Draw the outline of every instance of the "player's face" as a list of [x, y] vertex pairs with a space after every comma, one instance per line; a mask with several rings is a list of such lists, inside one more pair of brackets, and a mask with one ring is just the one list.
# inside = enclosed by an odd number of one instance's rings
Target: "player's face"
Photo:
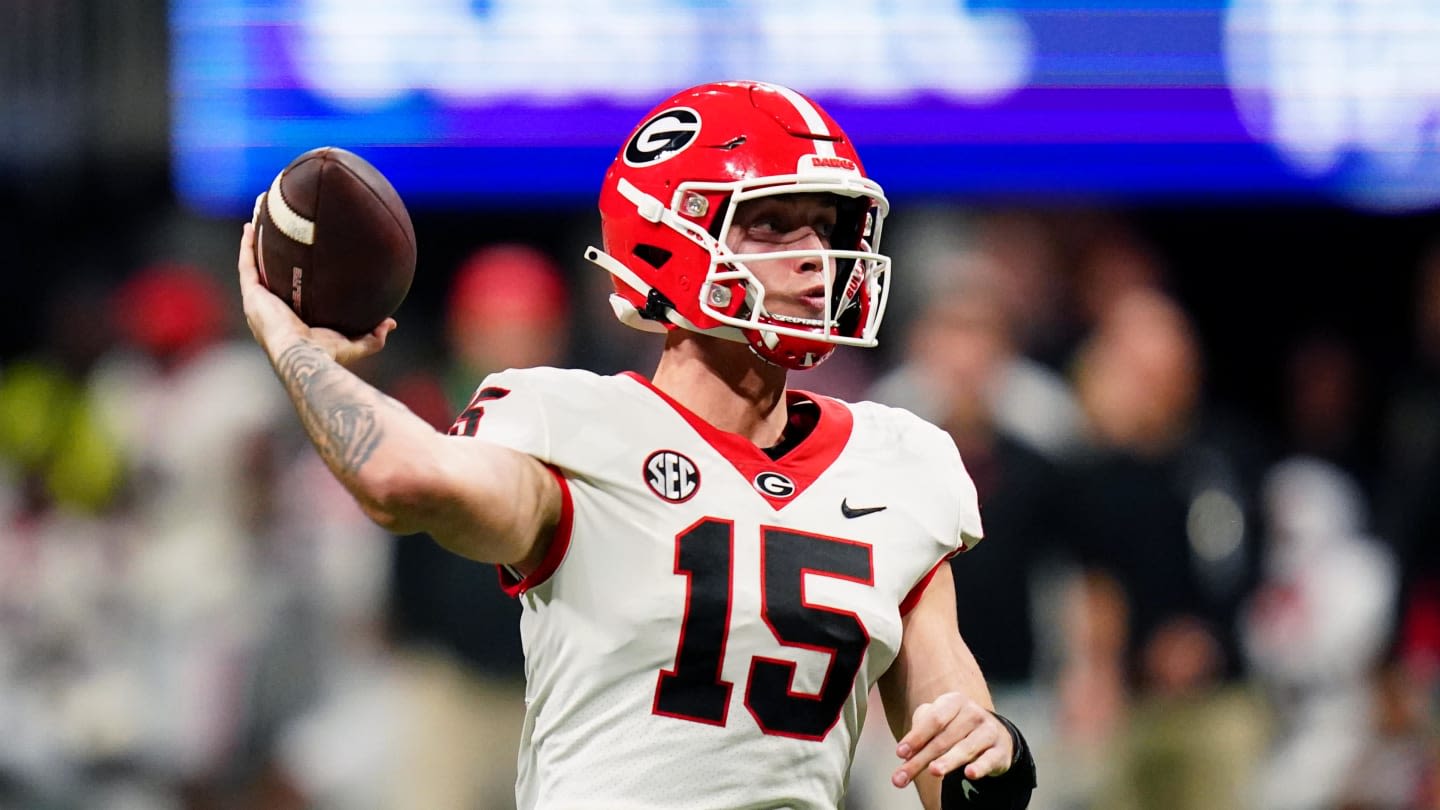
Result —
[[[828, 249], [837, 216], [837, 207], [833, 198], [824, 194], [801, 194], [759, 198], [745, 201], [737, 208], [732, 226], [727, 234], [727, 247], [736, 254]], [[805, 319], [820, 319], [824, 317], [827, 297], [834, 271], [833, 261], [811, 255], [788, 258], [745, 261], [746, 265], [766, 289], [765, 307], [772, 314]]]

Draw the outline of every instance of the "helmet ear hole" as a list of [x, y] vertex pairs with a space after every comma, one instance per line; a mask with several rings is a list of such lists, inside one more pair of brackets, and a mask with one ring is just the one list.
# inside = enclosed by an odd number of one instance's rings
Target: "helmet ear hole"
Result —
[[640, 244], [633, 249], [633, 254], [638, 258], [657, 269], [663, 267], [672, 257], [672, 252], [654, 245]]
[[731, 203], [729, 195], [719, 199], [718, 203], [713, 208], [713, 215], [708, 226], [707, 231], [711, 237], [718, 241], [721, 237], [720, 230], [722, 224], [725, 220], [726, 215]]

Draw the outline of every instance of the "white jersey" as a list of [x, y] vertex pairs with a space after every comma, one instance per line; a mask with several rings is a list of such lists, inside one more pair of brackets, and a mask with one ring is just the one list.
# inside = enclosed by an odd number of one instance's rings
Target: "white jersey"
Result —
[[747, 440], [711, 427], [635, 374], [604, 377], [583, 371], [542, 368], [491, 374], [453, 430], [527, 453], [552, 467], [562, 484], [565, 511], [541, 569], [507, 587], [522, 600], [528, 707], [520, 753], [517, 805], [524, 810], [726, 808], [835, 808], [841, 805], [871, 686], [891, 665], [901, 644], [901, 619], [940, 562], [982, 536], [975, 490], [948, 435], [903, 410], [805, 395], [820, 405], [820, 418], [811, 435], [774, 462]]

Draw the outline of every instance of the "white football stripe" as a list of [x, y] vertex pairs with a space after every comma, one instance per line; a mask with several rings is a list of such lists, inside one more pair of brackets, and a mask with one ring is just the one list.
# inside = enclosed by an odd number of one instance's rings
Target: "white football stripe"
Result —
[[[263, 224], [258, 224], [258, 210], [257, 210], [255, 230], [256, 236], [255, 254], [257, 265], [257, 270], [261, 283], [268, 287], [268, 276], [266, 275], [264, 255], [264, 245], [265, 229]], [[259, 200], [257, 199], [257, 209]]]
[[[812, 133], [819, 135], [830, 135], [829, 131], [822, 117], [812, 104], [799, 94], [789, 88], [780, 85], [770, 84], [764, 84], [786, 98], [799, 113]], [[823, 156], [836, 156], [836, 152], [832, 141], [826, 140], [814, 140], [816, 153]]]
[[315, 236], [315, 221], [304, 218], [292, 209], [286, 202], [281, 191], [281, 182], [282, 175], [277, 175], [266, 197], [267, 210], [277, 229], [294, 241], [307, 245], [313, 245]]

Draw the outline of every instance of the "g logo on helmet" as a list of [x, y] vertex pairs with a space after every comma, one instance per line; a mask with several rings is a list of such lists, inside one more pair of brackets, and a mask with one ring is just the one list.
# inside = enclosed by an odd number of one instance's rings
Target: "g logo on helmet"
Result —
[[623, 151], [624, 162], [631, 167], [643, 167], [658, 164], [678, 155], [694, 143], [700, 130], [701, 120], [698, 112], [688, 107], [674, 107], [658, 113], [639, 127]]
[[753, 481], [753, 486], [761, 493], [771, 497], [783, 499], [791, 497], [796, 492], [796, 486], [788, 477], [776, 472], [765, 472], [757, 475]]

